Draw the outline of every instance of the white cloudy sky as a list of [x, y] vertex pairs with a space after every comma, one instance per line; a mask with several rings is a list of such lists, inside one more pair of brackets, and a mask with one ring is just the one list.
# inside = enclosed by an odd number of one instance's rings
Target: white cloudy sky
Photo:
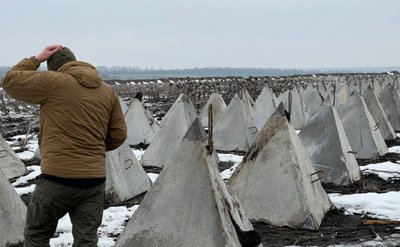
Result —
[[400, 1], [396, 0], [150, 0], [43, 0], [32, 1], [11, 0], [0, 0], [0, 65], [13, 65], [22, 58], [39, 53], [46, 45], [55, 43], [67, 46], [75, 52], [78, 59], [90, 62], [95, 65], [124, 65], [157, 68], [183, 68], [217, 66], [295, 68], [330, 67], [398, 66], [400, 55]]

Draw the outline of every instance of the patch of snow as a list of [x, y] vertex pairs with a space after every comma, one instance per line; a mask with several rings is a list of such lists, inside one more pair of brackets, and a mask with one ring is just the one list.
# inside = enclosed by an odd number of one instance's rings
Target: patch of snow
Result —
[[336, 194], [337, 193], [328, 194], [331, 200], [337, 208], [344, 208], [348, 213], [353, 214], [360, 214], [367, 215], [374, 218], [383, 219], [387, 219], [400, 221], [400, 212], [399, 208], [400, 202], [400, 192], [396, 191], [393, 191], [385, 193], [365, 193], [344, 195]]
[[27, 167], [27, 170], [30, 171], [28, 174], [20, 177], [13, 183], [11, 184], [15, 187], [16, 186], [27, 184], [27, 181], [30, 180], [34, 179], [39, 175], [41, 174], [41, 170], [40, 166], [38, 166], [34, 165], [36, 166], [31, 166]]
[[154, 183], [158, 177], [159, 175], [160, 174], [152, 173], [147, 173], [147, 174], [152, 182]]
[[132, 150], [134, 153], [137, 159], [140, 161], [142, 156], [143, 156], [143, 155], [145, 151], [146, 150], [142, 150], [132, 149]]
[[371, 173], [376, 174], [381, 178], [385, 180], [387, 180], [392, 177], [400, 178], [400, 164], [391, 162], [381, 162], [383, 163], [371, 164], [364, 166], [360, 166], [360, 169], [365, 173]]
[[[16, 153], [18, 157], [22, 160], [28, 160], [34, 157], [35, 152], [39, 145], [37, 139], [31, 139], [27, 141], [26, 147], [28, 150], [22, 152]], [[26, 135], [17, 135], [19, 136], [15, 136], [12, 138], [16, 141], [8, 141], [6, 142], [10, 145], [15, 145], [15, 144], [19, 138], [24, 139], [26, 138]], [[20, 147], [13, 147], [13, 149], [17, 149]]]
[[28, 194], [33, 192], [36, 186], [37, 185], [33, 184], [31, 185], [26, 187], [22, 187], [16, 188], [15, 189], [18, 195]]
[[225, 180], [229, 180], [232, 175], [236, 169], [237, 167], [243, 159], [243, 156], [239, 155], [231, 154], [224, 154], [218, 153], [219, 160], [222, 162], [233, 162], [233, 166], [229, 168], [224, 170], [220, 173], [222, 178]]
[[[399, 153], [400, 155], [400, 146], [393, 146], [392, 148], [391, 146], [388, 150], [389, 153]], [[400, 137], [398, 132], [397, 134], [396, 132], [396, 136], [399, 137]]]
[[[129, 220], [138, 207], [138, 205], [136, 205], [128, 208], [124, 206], [111, 207], [103, 211], [103, 215], [102, 222], [99, 228], [98, 233], [99, 238], [98, 247], [110, 247], [115, 245], [115, 239], [108, 236], [113, 236], [118, 235], [122, 232], [125, 226], [125, 221]], [[71, 246], [73, 237], [72, 236], [72, 226], [69, 214], [67, 214], [59, 220], [56, 232], [58, 236], [51, 239], [49, 244], [52, 246]]]

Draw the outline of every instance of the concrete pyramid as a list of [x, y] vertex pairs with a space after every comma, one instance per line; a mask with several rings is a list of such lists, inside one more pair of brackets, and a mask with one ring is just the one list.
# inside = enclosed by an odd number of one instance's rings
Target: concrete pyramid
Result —
[[394, 97], [394, 93], [393, 91], [395, 90], [392, 85], [389, 84], [384, 87], [379, 95], [378, 99], [381, 104], [382, 108], [387, 116], [388, 120], [392, 126], [395, 131], [400, 131], [400, 114]]
[[306, 125], [299, 134], [299, 136], [306, 150], [308, 155], [313, 163], [315, 170], [325, 172], [322, 181], [326, 183], [332, 183], [340, 185], [349, 184], [359, 180], [361, 177], [361, 173], [354, 154], [350, 151], [352, 151], [336, 109], [332, 106], [324, 103], [313, 116], [309, 120]]
[[255, 139], [258, 131], [254, 121], [253, 110], [250, 109], [251, 107], [239, 98], [238, 94], [235, 95], [219, 119], [216, 123], [214, 127], [214, 131], [213, 135], [214, 141], [214, 146], [217, 150], [226, 151], [247, 151]]
[[159, 125], [161, 128], [165, 126], [171, 118], [174, 118], [177, 113], [175, 112], [179, 112], [182, 111], [182, 107], [184, 107], [189, 100], [191, 103], [190, 97], [189, 97], [185, 94], [181, 93], [175, 101], [174, 103], [169, 109], [165, 115], [159, 123]]
[[24, 240], [23, 234], [25, 225], [26, 217], [26, 207], [21, 199], [2, 171], [0, 171], [0, 236], [0, 246], [8, 246], [12, 244], [18, 244]]
[[106, 198], [113, 203], [119, 203], [127, 200], [147, 191], [151, 186], [151, 181], [127, 143], [127, 141], [115, 150], [106, 153], [106, 174], [107, 178], [106, 183]]
[[146, 110], [138, 99], [135, 98], [130, 105], [125, 114], [125, 122], [126, 120], [128, 130], [127, 135], [127, 143], [132, 146], [137, 145], [142, 143], [146, 145], [151, 143], [157, 133], [158, 129], [157, 129], [152, 126], [157, 125], [151, 116], [150, 120], [148, 114], [146, 114]]
[[318, 81], [317, 84], [317, 89], [320, 94], [324, 96], [328, 90], [328, 86], [323, 82], [325, 81]]
[[330, 82], [325, 82], [327, 83], [323, 83], [325, 90], [320, 90], [320, 87], [319, 89], [321, 97], [322, 95], [323, 101], [324, 102], [328, 102], [331, 104], [335, 103], [334, 102], [335, 94], [336, 89], [335, 88], [336, 83]]
[[382, 135], [385, 140], [394, 140], [396, 137], [396, 135], [393, 128], [391, 124], [388, 120], [387, 116], [380, 103], [376, 95], [373, 90], [369, 87], [364, 91], [363, 95], [362, 95], [369, 110], [377, 125], [377, 127], [381, 131]]
[[173, 246], [205, 246], [209, 247], [232, 246], [245, 246], [239, 239], [237, 231], [252, 231], [252, 226], [242, 210], [239, 202], [228, 191], [225, 184], [221, 178], [214, 159], [208, 152], [205, 141], [206, 137], [200, 122], [197, 118], [172, 156], [168, 165], [164, 168], [121, 234], [116, 242], [115, 247], [146, 246], [168, 247]]
[[213, 112], [212, 114], [213, 118], [213, 124], [215, 125], [219, 117], [220, 117], [227, 106], [225, 102], [219, 93], [212, 93], [209, 98], [207, 102], [202, 109], [202, 110], [199, 117], [203, 126], [208, 128], [208, 109], [210, 104], [212, 104], [212, 108]]
[[141, 163], [144, 166], [151, 166], [158, 167], [162, 168], [167, 162], [170, 157], [193, 122], [197, 115], [196, 111], [191, 101], [187, 96], [183, 94], [178, 98], [179, 102], [175, 102], [174, 108], [169, 110], [167, 114], [172, 110], [175, 112], [173, 114], [171, 113], [167, 120], [157, 134], [142, 156]]
[[360, 79], [360, 81], [358, 83], [358, 92], [361, 94], [359, 95], [363, 95], [364, 92], [368, 87], [371, 83], [369, 83], [368, 79]]
[[[294, 89], [286, 91], [282, 94], [278, 96], [278, 101], [284, 103], [286, 110], [288, 110], [288, 112], [290, 107], [290, 124], [296, 129], [302, 129], [305, 123], [305, 119], [303, 102], [299, 92], [295, 87]], [[289, 99], [291, 94], [291, 105]]]
[[118, 96], [120, 105], [123, 113], [125, 114], [128, 108], [127, 104], [126, 104], [120, 96]]
[[3, 172], [7, 179], [8, 179], [24, 175], [27, 172], [26, 168], [24, 164], [15, 153], [8, 144], [4, 140], [0, 135], [0, 170], [3, 171]]
[[347, 85], [343, 85], [338, 91], [335, 96], [335, 106], [341, 107], [342, 106], [346, 103], [350, 95], [350, 87]]
[[246, 88], [243, 87], [238, 93], [239, 98], [245, 103], [249, 106], [250, 106], [253, 111], [254, 105], [255, 103], [253, 99], [249, 93], [246, 89]]
[[275, 110], [277, 106], [277, 99], [270, 87], [264, 86], [264, 87], [259, 95], [256, 100], [254, 106], [255, 111], [254, 112], [255, 124], [257, 128], [257, 129], [261, 130], [269, 118]]
[[318, 90], [311, 85], [309, 84], [306, 89], [301, 88], [299, 92], [304, 106], [304, 110], [305, 122], [307, 122], [310, 117], [317, 111], [322, 104], [323, 100]]
[[399, 77], [395, 77], [394, 79], [393, 77], [393, 85], [395, 89], [396, 87], [396, 90], [399, 90], [400, 86], [400, 78]]
[[394, 98], [397, 109], [400, 109], [400, 95], [399, 88], [395, 87], [392, 89], [394, 89], [392, 93], [393, 93], [393, 98]]
[[375, 77], [372, 83], [373, 88], [373, 92], [374, 91], [376, 95], [380, 95], [380, 94], [382, 90], [382, 81], [381, 81], [376, 78]]
[[260, 132], [256, 140], [231, 178], [228, 183], [238, 198], [251, 221], [264, 221], [277, 226], [287, 226], [295, 228], [303, 228], [313, 230], [317, 230], [326, 213], [332, 206], [329, 198], [324, 190], [300, 140], [294, 129], [287, 120], [284, 111], [284, 107], [281, 103]]
[[352, 150], [356, 152], [356, 158], [361, 159], [370, 159], [382, 156], [388, 152], [388, 148], [379, 129], [376, 128], [376, 124], [368, 109], [364, 100], [357, 91], [353, 91], [349, 97], [346, 104], [339, 108], [338, 113], [350, 145]]
[[35, 151], [34, 156], [33, 154], [33, 158], [40, 160], [41, 160], [41, 158], [40, 147], [38, 146]]

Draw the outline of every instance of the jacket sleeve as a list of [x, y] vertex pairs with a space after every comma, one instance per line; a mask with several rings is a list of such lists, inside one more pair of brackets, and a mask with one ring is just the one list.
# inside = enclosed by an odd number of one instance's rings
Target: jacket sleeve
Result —
[[41, 72], [35, 71], [39, 68], [40, 62], [34, 57], [23, 59], [8, 72], [6, 74], [3, 80], [2, 85], [3, 89], [12, 97], [18, 100], [24, 101], [29, 103], [40, 104], [44, 103], [46, 101], [49, 90], [49, 79], [45, 72]]
[[127, 137], [127, 128], [123, 113], [117, 96], [115, 95], [116, 100], [113, 108], [111, 114], [110, 119], [108, 125], [108, 129], [106, 139], [106, 150], [109, 151], [113, 150], [117, 148], [124, 142]]

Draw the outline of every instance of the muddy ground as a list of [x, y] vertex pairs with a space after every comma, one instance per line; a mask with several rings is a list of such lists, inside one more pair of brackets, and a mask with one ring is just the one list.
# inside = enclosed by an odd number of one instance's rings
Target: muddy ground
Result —
[[[263, 222], [253, 222], [254, 229], [261, 235], [262, 242], [264, 246], [325, 246], [339, 244], [359, 243], [379, 239], [391, 238], [400, 240], [399, 229], [394, 229], [400, 227], [400, 222], [380, 221], [367, 221], [371, 219], [360, 215], [346, 215], [342, 209], [334, 208], [325, 217], [318, 231], [314, 231], [297, 229], [292, 229], [285, 227], [275, 227]], [[348, 194], [372, 192], [381, 193], [391, 191], [400, 191], [400, 180], [394, 179], [386, 181], [373, 174], [365, 174], [361, 180], [351, 185], [345, 186], [337, 186], [330, 184], [324, 184], [323, 186], [328, 193], [335, 193]], [[26, 117], [19, 117], [11, 120], [3, 118], [1, 133], [5, 139], [17, 134], [26, 134], [29, 125], [31, 125], [31, 133], [35, 132], [38, 128], [36, 122]], [[395, 162], [400, 160], [400, 155], [395, 153], [389, 153], [384, 156], [373, 160], [358, 160], [359, 165], [389, 161]], [[123, 205], [130, 206], [140, 203], [144, 196], [144, 194], [125, 202]], [[39, 165], [41, 161], [35, 160], [24, 161], [26, 166]], [[220, 163], [219, 170], [228, 169], [233, 163]], [[390, 146], [396, 146], [400, 145], [400, 139], [386, 143]], [[30, 199], [30, 194], [21, 196], [26, 205]], [[105, 208], [116, 205], [106, 203]], [[398, 246], [395, 244], [387, 244], [383, 246]], [[154, 169], [150, 172], [160, 172]], [[35, 180], [31, 180], [30, 183], [35, 183]], [[358, 245], [361, 246], [369, 246], [367, 245]]]

